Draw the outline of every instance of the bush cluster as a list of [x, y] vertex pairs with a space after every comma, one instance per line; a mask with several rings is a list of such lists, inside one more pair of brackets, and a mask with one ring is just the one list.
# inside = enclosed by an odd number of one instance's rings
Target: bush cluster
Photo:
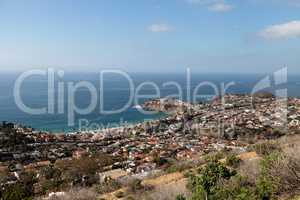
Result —
[[[238, 158], [234, 156], [228, 156], [224, 165], [216, 159], [212, 159], [201, 169], [195, 174], [190, 174], [188, 187], [192, 194], [190, 198], [192, 200], [215, 200], [222, 199], [245, 200], [267, 200], [278, 199], [279, 196], [285, 194], [300, 194], [300, 159], [295, 153], [278, 151], [276, 150], [270, 151], [269, 145], [268, 143], [267, 148], [263, 145], [263, 157], [259, 165], [259, 174], [254, 183], [249, 180], [248, 177], [238, 173], [230, 168], [237, 167], [239, 162]], [[186, 199], [182, 196], [178, 196], [177, 199]]]

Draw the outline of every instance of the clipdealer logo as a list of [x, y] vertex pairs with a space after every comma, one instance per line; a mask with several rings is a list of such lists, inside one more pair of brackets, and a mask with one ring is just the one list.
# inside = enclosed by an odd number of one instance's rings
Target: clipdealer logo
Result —
[[[96, 111], [101, 115], [107, 115], [121, 113], [127, 110], [133, 105], [138, 105], [141, 99], [157, 99], [162, 98], [161, 90], [168, 87], [174, 87], [176, 92], [167, 96], [163, 96], [164, 99], [173, 98], [193, 104], [198, 103], [200, 98], [207, 98], [208, 94], [204, 93], [203, 88], [209, 88], [213, 93], [210, 97], [221, 97], [221, 103], [225, 109], [226, 102], [224, 97], [228, 92], [230, 88], [236, 85], [234, 81], [216, 83], [209, 81], [202, 81], [196, 85], [191, 86], [191, 72], [189, 68], [186, 71], [186, 75], [185, 79], [186, 83], [184, 87], [175, 81], [170, 81], [164, 82], [160, 85], [151, 81], [147, 81], [136, 85], [132, 77], [126, 72], [119, 70], [103, 70], [99, 72], [98, 77], [97, 86], [94, 82], [88, 81], [66, 81], [64, 78], [65, 72], [61, 70], [57, 70], [50, 68], [46, 70], [32, 70], [24, 72], [16, 79], [14, 87], [14, 96], [15, 102], [19, 109], [24, 112], [31, 115], [60, 114], [67, 114], [68, 124], [70, 127], [75, 125], [75, 115], [86, 115]], [[110, 75], [119, 76], [125, 79], [128, 83], [129, 87], [128, 89], [129, 93], [127, 101], [120, 109], [106, 109], [104, 96], [106, 88], [104, 79]], [[39, 108], [32, 108], [24, 103], [21, 92], [23, 84], [33, 76], [39, 76], [47, 79], [47, 104]], [[278, 109], [282, 111], [286, 110], [287, 89], [276, 90], [276, 94], [278, 103]], [[85, 108], [78, 106], [76, 100], [76, 93], [81, 89], [85, 89], [91, 97], [86, 100], [88, 104]], [[251, 92], [252, 96], [259, 91], [272, 86], [271, 78], [267, 76], [256, 84]], [[273, 73], [275, 85], [279, 85], [287, 82], [287, 67]], [[138, 107], [138, 111], [144, 114], [154, 114], [154, 111], [145, 111], [142, 107]], [[143, 89], [151, 87], [155, 93], [153, 94], [144, 94]], [[282, 119], [286, 121], [286, 112], [282, 112]]]

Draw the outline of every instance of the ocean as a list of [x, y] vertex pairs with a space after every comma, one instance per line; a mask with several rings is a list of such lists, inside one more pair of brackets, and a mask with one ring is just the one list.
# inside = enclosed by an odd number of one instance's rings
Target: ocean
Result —
[[[118, 74], [105, 74], [101, 80], [98, 73], [65, 73], [63, 77], [56, 75], [54, 81], [54, 112], [50, 113], [33, 115], [25, 112], [19, 108], [15, 100], [14, 93], [14, 87], [17, 79], [21, 73], [6, 73], [0, 72], [0, 121], [6, 121], [18, 123], [35, 128], [35, 129], [53, 132], [67, 132], [79, 130], [79, 120], [82, 119], [89, 123], [96, 123], [104, 127], [117, 126], [121, 123], [126, 122], [131, 124], [141, 122], [145, 120], [157, 119], [166, 116], [162, 113], [148, 114], [143, 114], [135, 107], [147, 100], [151, 99], [158, 89], [160, 93], [157, 97], [164, 97], [170, 95], [177, 95], [182, 93], [182, 100], [187, 101], [192, 101], [194, 96], [193, 94], [198, 85], [198, 94], [202, 95], [195, 100], [199, 101], [204, 101], [214, 96], [216, 90], [221, 91], [222, 84], [226, 84], [233, 83], [226, 92], [229, 93], [242, 94], [251, 93], [255, 85], [261, 80], [265, 78], [269, 74], [208, 74], [192, 73], [189, 80], [185, 73], [181, 74], [171, 73], [128, 73], [128, 77]], [[68, 83], [73, 85], [82, 81], [87, 82], [95, 88], [97, 92], [97, 106], [88, 113], [78, 114], [75, 112], [73, 125], [69, 125], [68, 105], [70, 102]], [[47, 107], [48, 99], [48, 81], [47, 76], [35, 75], [25, 79], [21, 86], [20, 93], [23, 104], [32, 108], [38, 108]], [[300, 76], [294, 75], [289, 75], [286, 83], [269, 87], [265, 89], [273, 92], [279, 89], [287, 89], [289, 96], [300, 96]], [[75, 105], [79, 108], [85, 108], [90, 105], [91, 95], [86, 88], [82, 87], [77, 89], [74, 93]], [[102, 110], [116, 111], [128, 103], [128, 107], [121, 112], [110, 114], [103, 113]], [[63, 109], [58, 113], [58, 97], [60, 93]], [[145, 95], [136, 102], [130, 98], [131, 93], [135, 97]], [[133, 93], [130, 89], [129, 76], [132, 81], [134, 91], [139, 93]], [[64, 92], [58, 88], [59, 83], [64, 84], [62, 88]], [[270, 75], [271, 85], [275, 85], [271, 75]], [[100, 104], [104, 106], [101, 111]], [[103, 99], [100, 98], [102, 92]]]

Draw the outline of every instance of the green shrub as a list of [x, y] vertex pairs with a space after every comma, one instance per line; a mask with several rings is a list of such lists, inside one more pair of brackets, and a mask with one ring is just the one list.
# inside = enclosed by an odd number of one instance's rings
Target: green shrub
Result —
[[26, 200], [31, 199], [32, 196], [34, 196], [34, 189], [33, 185], [35, 184], [37, 180], [34, 172], [23, 172], [19, 174], [19, 179], [18, 183], [6, 186], [2, 188], [0, 188], [0, 198], [2, 200], [20, 200], [18, 199]]
[[273, 199], [275, 195], [276, 191], [276, 186], [274, 186], [274, 183], [267, 177], [260, 177], [258, 182], [256, 188], [259, 198], [260, 199]]
[[52, 166], [46, 166], [48, 167], [44, 167], [41, 171], [41, 175], [47, 179], [48, 180], [53, 178], [57, 178], [61, 177], [61, 171], [59, 169]]
[[219, 151], [215, 153], [209, 154], [204, 157], [204, 159], [206, 162], [217, 161], [221, 159], [225, 158], [226, 154], [225, 150], [221, 150], [223, 151]]
[[196, 165], [191, 162], [183, 162], [181, 163], [174, 163], [168, 167], [165, 171], [168, 173], [182, 172], [189, 169], [193, 168]]
[[42, 187], [42, 193], [45, 194], [51, 191], [58, 191], [62, 185], [63, 183], [64, 182], [60, 179], [51, 179], [49, 180], [44, 180], [40, 182], [40, 183]]
[[33, 195], [30, 190], [29, 192], [26, 187], [23, 185], [19, 183], [17, 184], [8, 186], [8, 187], [4, 189], [1, 199], [2, 200], [30, 200], [32, 199], [32, 195]]
[[217, 189], [218, 189], [218, 185], [219, 181], [223, 180], [227, 180], [231, 177], [235, 175], [235, 171], [231, 171], [222, 164], [215, 160], [211, 160], [203, 169], [200, 170], [199, 175], [194, 176], [193, 174], [189, 179], [188, 188], [193, 192], [192, 199], [198, 199], [209, 198], [214, 195]]
[[240, 158], [239, 159], [236, 155], [230, 154], [232, 155], [227, 156], [225, 164], [228, 166], [236, 168], [238, 167], [241, 161]]
[[[190, 200], [217, 200], [221, 199], [242, 200], [268, 200], [277, 199], [280, 194], [296, 194], [296, 192], [300, 191], [300, 179], [298, 175], [300, 172], [300, 164], [299, 153], [295, 152], [298, 149], [294, 148], [289, 151], [282, 152], [277, 146], [276, 143], [267, 142], [255, 146], [259, 154], [264, 155], [259, 165], [259, 173], [255, 182], [251, 181], [248, 177], [244, 177], [232, 171], [225, 166], [218, 162], [216, 158], [211, 157], [210, 161], [200, 170], [195, 175], [194, 173], [189, 176], [188, 189], [192, 192]], [[226, 165], [236, 167], [240, 161], [235, 156], [229, 155], [226, 160]]]
[[181, 194], [180, 194], [176, 196], [176, 200], [186, 200], [185, 196]]
[[269, 142], [260, 143], [253, 146], [252, 149], [258, 153], [260, 155], [265, 156], [270, 154], [274, 152], [278, 152], [280, 151], [280, 147], [279, 146], [277, 143], [268, 141]]
[[257, 196], [255, 192], [255, 188], [252, 187], [249, 183], [246, 178], [239, 175], [236, 175], [229, 180], [224, 182], [220, 184], [218, 189], [215, 194], [213, 199], [226, 199], [245, 200], [257, 200]]
[[277, 192], [278, 191], [279, 181], [278, 177], [271, 175], [271, 171], [274, 165], [280, 158], [280, 154], [277, 152], [272, 152], [264, 157], [260, 164], [260, 175], [256, 184], [256, 191], [260, 199], [274, 199]]

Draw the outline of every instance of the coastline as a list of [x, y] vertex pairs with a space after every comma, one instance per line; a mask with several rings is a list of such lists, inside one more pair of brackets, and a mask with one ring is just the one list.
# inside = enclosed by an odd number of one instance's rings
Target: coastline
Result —
[[[6, 122], [0, 125], [0, 140], [2, 148], [0, 150], [0, 170], [16, 172], [21, 169], [27, 171], [37, 171], [50, 166], [59, 168], [63, 165], [78, 166], [81, 171], [82, 164], [93, 163], [94, 166], [102, 166], [97, 168], [93, 176], [99, 172], [113, 172], [117, 169], [121, 172], [133, 176], [145, 177], [155, 170], [165, 170], [171, 160], [176, 163], [196, 159], [200, 156], [222, 151], [230, 151], [240, 154], [246, 152], [251, 144], [265, 140], [276, 139], [286, 135], [294, 135], [299, 134], [300, 126], [300, 98], [289, 98], [287, 103], [288, 107], [287, 124], [283, 123], [280, 115], [283, 111], [279, 101], [272, 96], [256, 96], [254, 99], [248, 95], [226, 95], [224, 105], [221, 98], [215, 98], [209, 103], [190, 104], [175, 100], [169, 101], [158, 99], [151, 100], [143, 105], [144, 109], [150, 110], [165, 111], [168, 115], [160, 120], [151, 120], [126, 127], [122, 126], [94, 132], [79, 132], [71, 134], [52, 134], [38, 131]], [[75, 179], [67, 184], [73, 185]], [[106, 159], [110, 162], [105, 163]]]

